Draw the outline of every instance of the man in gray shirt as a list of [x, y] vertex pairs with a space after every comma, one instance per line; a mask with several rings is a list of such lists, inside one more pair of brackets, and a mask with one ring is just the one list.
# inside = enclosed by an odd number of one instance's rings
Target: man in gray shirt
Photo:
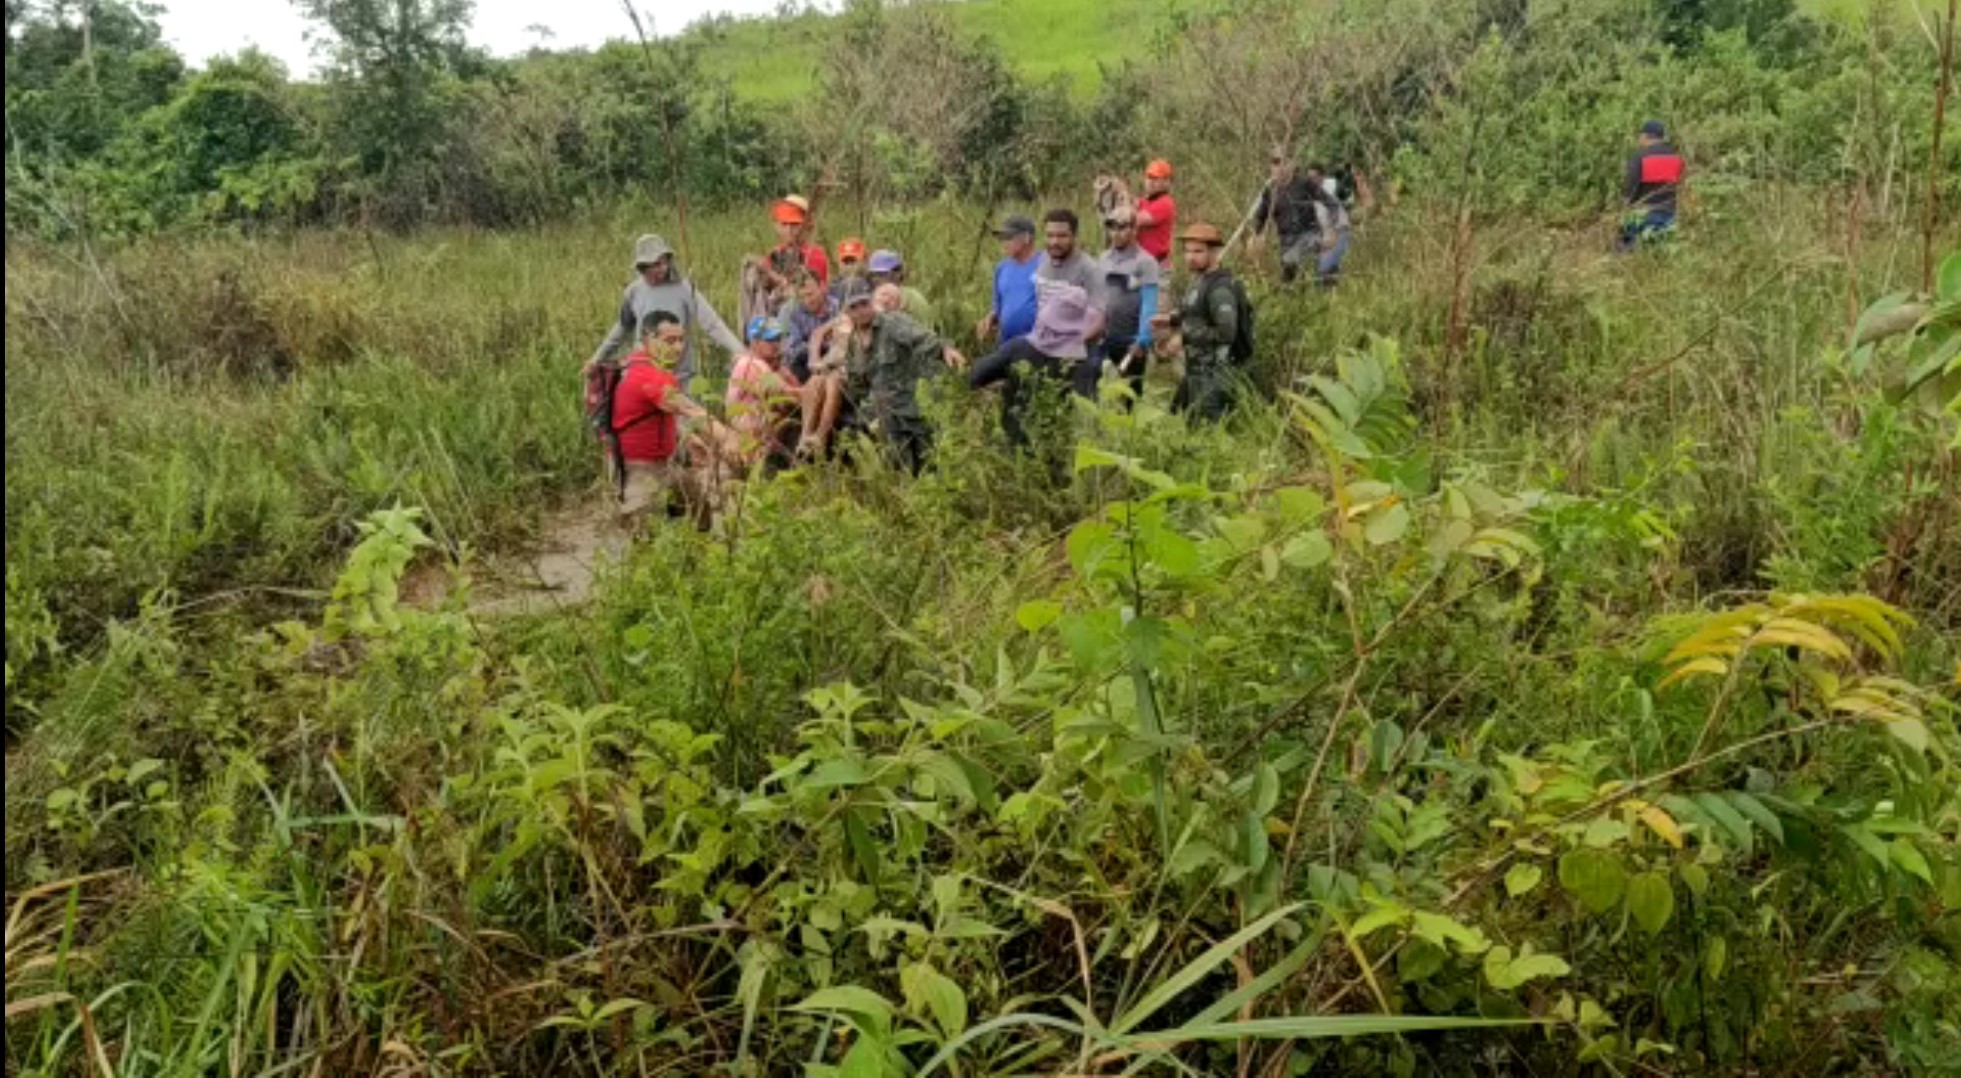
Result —
[[682, 277], [674, 265], [674, 250], [660, 235], [642, 235], [634, 246], [634, 265], [638, 277], [627, 286], [616, 321], [589, 362], [588, 368], [613, 359], [632, 342], [641, 320], [656, 310], [665, 310], [678, 317], [688, 335], [675, 374], [686, 393], [698, 366], [692, 350], [694, 328], [699, 325], [716, 345], [733, 355], [740, 354], [745, 346], [686, 278]]
[[1099, 365], [1106, 359], [1116, 365], [1120, 373], [1131, 381], [1133, 392], [1141, 394], [1143, 373], [1152, 341], [1151, 320], [1157, 313], [1161, 276], [1159, 262], [1137, 243], [1137, 220], [1134, 208], [1119, 205], [1103, 223], [1112, 247], [1102, 256], [1101, 266], [1106, 308], [1105, 338], [1101, 351], [1092, 350], [1092, 360]]
[[1087, 338], [1094, 342], [1102, 337], [1107, 306], [1106, 292], [1099, 260], [1084, 252], [1077, 244], [1079, 224], [1076, 214], [1067, 208], [1050, 210], [1044, 219], [1045, 253], [1038, 265], [1035, 274], [1038, 312], [1062, 286], [1072, 285], [1081, 288], [1090, 299], [1090, 319]]

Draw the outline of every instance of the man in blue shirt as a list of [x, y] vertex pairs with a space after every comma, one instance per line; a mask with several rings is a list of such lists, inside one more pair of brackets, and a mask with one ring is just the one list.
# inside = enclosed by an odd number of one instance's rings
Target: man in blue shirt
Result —
[[1005, 256], [997, 266], [994, 278], [993, 304], [990, 312], [976, 328], [977, 336], [983, 340], [998, 332], [1002, 343], [1027, 334], [1034, 328], [1037, 306], [1035, 276], [1040, 260], [1035, 241], [1035, 226], [1033, 220], [1023, 215], [1010, 215], [996, 232]]

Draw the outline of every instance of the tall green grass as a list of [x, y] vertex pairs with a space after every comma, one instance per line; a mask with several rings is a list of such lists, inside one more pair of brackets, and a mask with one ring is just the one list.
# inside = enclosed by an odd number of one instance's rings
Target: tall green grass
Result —
[[[340, 234], [166, 242], [113, 252], [100, 267], [70, 251], [11, 248], [7, 286], [8, 868], [10, 894], [31, 896], [9, 934], [10, 994], [40, 1000], [9, 1028], [9, 1067], [69, 1072], [105, 1041], [131, 1073], [407, 1066], [590, 1074], [749, 1060], [762, 1074], [837, 1055], [835, 1026], [794, 1007], [817, 958], [825, 918], [949, 918], [939, 875], [971, 874], [968, 911], [1007, 926], [999, 942], [934, 942], [904, 959], [967, 964], [975, 1024], [1060, 1028], [1093, 1042], [1090, 1016], [1162, 1007], [1164, 1028], [1213, 1030], [1236, 991], [1349, 1009], [1346, 930], [1303, 920], [1273, 976], [1235, 978], [1196, 960], [1250, 925], [1239, 889], [1175, 884], [1149, 817], [1175, 805], [1234, 812], [1264, 781], [1244, 769], [1305, 756], [1351, 721], [1321, 788], [1295, 783], [1253, 822], [1304, 820], [1309, 857], [1380, 882], [1423, 858], [1358, 856], [1398, 798], [1472, 798], [1486, 749], [1651, 772], [1704, 722], [1701, 699], [1651, 696], [1669, 618], [1775, 587], [1880, 593], [1920, 619], [1899, 666], [1918, 685], [1946, 684], [1961, 612], [1956, 479], [1931, 422], [1841, 367], [1841, 344], [1860, 305], [1912, 279], [1916, 241], [1903, 221], [1867, 221], [1856, 245], [1814, 190], [1710, 190], [1673, 244], [1623, 259], [1606, 254], [1609, 226], [1479, 219], [1471, 237], [1464, 350], [1445, 350], [1458, 265], [1448, 208], [1412, 199], [1362, 227], [1340, 292], [1282, 289], [1266, 256], [1239, 261], [1260, 307], [1259, 394], [1222, 430], [1097, 418], [1099, 443], [1220, 496], [1180, 525], [1246, 509], [1276, 486], [1325, 487], [1332, 468], [1277, 399], [1374, 334], [1398, 340], [1418, 430], [1409, 451], [1372, 465], [1417, 500], [1458, 479], [1533, 498], [1544, 523], [1536, 580], [1437, 596], [1415, 546], [1336, 583], [1238, 570], [1144, 609], [1194, 626], [1151, 660], [1175, 778], [1154, 796], [1069, 726], [1132, 716], [1136, 680], [1069, 665], [1077, 641], [1036, 632], [1043, 602], [1080, 602], [1065, 534], [1124, 494], [1123, 484], [1065, 466], [1087, 418], [1057, 400], [1037, 454], [1006, 451], [988, 398], [949, 384], [934, 394], [939, 466], [916, 481], [867, 464], [809, 469], [751, 489], [724, 532], [659, 529], [583, 609], [496, 625], [457, 609], [409, 616], [401, 633], [348, 638], [322, 627], [326, 590], [375, 509], [416, 506], [438, 546], [521, 544], [556, 502], [588, 493], [597, 462], [579, 427], [577, 369], [612, 319], [633, 234], [681, 224], [641, 206], [531, 233]], [[1814, 1038], [1841, 1062], [1892, 1043], [1930, 1054], [1952, 1004], [1915, 902], [1866, 902], [1855, 850], [1816, 861], [1718, 856], [1704, 925], [1730, 924], [1738, 982], [1789, 994], [1802, 1017], [1766, 1024], [1764, 1053], [1788, 1063]], [[991, 782], [1083, 809], [1025, 835], [1005, 814], [940, 818], [909, 853], [898, 832], [852, 833], [832, 780], [785, 766], [796, 754], [949, 745], [974, 723]], [[959, 344], [986, 299], [985, 207], [943, 204], [896, 212], [834, 204], [822, 230], [901, 248]], [[1752, 757], [1752, 768], [1856, 802], [1895, 797], [1895, 759], [1852, 741]], [[1578, 991], [1627, 993], [1630, 1023], [1671, 990], [1622, 956], [1647, 936], [1560, 920]], [[1911, 1029], [1825, 1021], [1838, 989], [1785, 981], [1794, 938], [1815, 971], [1896, 955], [1913, 974], [1874, 988]], [[768, 242], [761, 211], [690, 219], [685, 257], [710, 299], [731, 315], [737, 259]], [[897, 958], [853, 926], [836, 932], [836, 969], [898, 997]], [[1498, 1046], [1572, 1068], [1571, 1047], [1535, 1032], [1508, 1040], [1438, 1039], [1435, 1058], [1465, 1070]], [[1429, 995], [1414, 976], [1398, 1005], [1428, 1014], [1524, 1017], [1518, 997]], [[1375, 776], [1384, 723], [1423, 733], [1446, 762]], [[1304, 1047], [1301, 1063], [1373, 1071], [1402, 1047]], [[1526, 938], [1545, 927], [1509, 899], [1463, 917]], [[946, 793], [912, 781], [862, 790], [899, 813]], [[1785, 686], [1765, 679], [1736, 705], [1774, 731]], [[878, 700], [854, 720], [809, 691], [842, 681]], [[1348, 683], [1353, 618], [1388, 634]], [[971, 1066], [1046, 1067], [990, 1042]], [[1464, 800], [1452, 841], [1482, 829], [1487, 803]], [[870, 889], [853, 882], [879, 857], [909, 865]], [[1229, 219], [1231, 204], [1195, 193], [1187, 212]], [[1751, 936], [1762, 902], [1775, 905], [1779, 929]], [[1229, 1069], [1230, 1047], [1179, 1058]], [[1901, 804], [1947, 796], [1929, 776]]]

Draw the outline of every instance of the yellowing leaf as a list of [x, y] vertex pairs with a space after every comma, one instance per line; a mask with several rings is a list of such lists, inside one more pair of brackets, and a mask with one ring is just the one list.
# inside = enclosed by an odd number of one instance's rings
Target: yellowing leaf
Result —
[[1729, 670], [1728, 662], [1712, 657], [1703, 657], [1684, 663], [1657, 685], [1657, 692], [1676, 682], [1695, 676], [1709, 675], [1720, 676], [1727, 674]]
[[1638, 812], [1639, 819], [1658, 836], [1674, 848], [1680, 849], [1684, 846], [1683, 834], [1678, 824], [1665, 810], [1653, 805], [1645, 805]]

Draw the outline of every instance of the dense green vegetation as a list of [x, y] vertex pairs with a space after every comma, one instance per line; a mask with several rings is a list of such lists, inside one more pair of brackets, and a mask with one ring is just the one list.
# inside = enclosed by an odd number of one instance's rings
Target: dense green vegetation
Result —
[[[1247, 193], [1238, 167], [1283, 130], [1377, 168], [1385, 204], [1362, 223], [1337, 294], [1281, 288], [1268, 254], [1234, 257], [1260, 307], [1259, 394], [1220, 429], [1194, 429], [1166, 411], [1165, 380], [1132, 407], [1051, 400], [1034, 447], [1003, 446], [991, 398], [948, 383], [931, 394], [935, 464], [916, 480], [866, 459], [745, 484], [711, 533], [662, 527], [605, 575], [591, 599], [547, 614], [486, 615], [471, 583], [594, 493], [575, 372], [612, 316], [634, 235], [682, 236], [657, 109], [695, 149], [749, 121], [597, 88], [652, 84], [636, 47], [483, 69], [448, 59], [392, 124], [428, 143], [351, 126], [381, 80], [259, 84], [293, 126], [248, 150], [224, 135], [238, 95], [230, 67], [140, 86], [155, 70], [140, 25], [97, 29], [89, 76], [10, 5], [6, 291], [8, 1057], [9, 1074], [1944, 1073], [1961, 1049], [1961, 247], [1951, 214], [1925, 215], [1935, 64], [1914, 36], [1797, 20], [1777, 5], [1495, 4], [1477, 17], [1427, 6], [1240, 6], [1182, 17], [1149, 79], [1116, 71], [1092, 99], [1034, 90], [1009, 66], [960, 68], [1022, 113], [891, 104], [905, 66], [823, 72], [863, 121], [830, 157], [757, 151], [770, 183], [828, 173], [824, 238], [855, 232], [902, 250], [949, 327], [971, 325], [987, 300], [983, 223], [1078, 169], [1175, 144], [1186, 215], [1230, 220]], [[1607, 256], [1609, 205], [1631, 119], [1665, 115], [1680, 128], [1697, 176], [1681, 236], [1624, 258]], [[542, 195], [518, 214], [479, 214], [453, 135], [480, 90], [552, 133], [549, 155], [506, 159]], [[767, 241], [761, 203], [696, 155], [683, 256], [712, 301], [734, 308], [734, 267]], [[909, 56], [989, 54], [933, 12], [856, 10], [826, 31]], [[224, 208], [196, 180], [333, 164], [306, 198], [271, 213]], [[1241, 86], [1208, 84], [1207, 49], [1277, 94], [1241, 122]], [[751, 128], [760, 148], [809, 145], [790, 114]], [[1002, 137], [995, 167], [944, 170]]]

